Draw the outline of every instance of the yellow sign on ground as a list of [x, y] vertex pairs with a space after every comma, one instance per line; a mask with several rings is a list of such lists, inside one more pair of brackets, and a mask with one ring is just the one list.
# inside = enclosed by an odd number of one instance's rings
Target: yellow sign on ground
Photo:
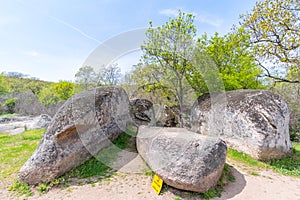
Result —
[[163, 181], [160, 177], [155, 174], [154, 175], [154, 176], [151, 186], [154, 191], [158, 194], [160, 193], [162, 188], [163, 182]]

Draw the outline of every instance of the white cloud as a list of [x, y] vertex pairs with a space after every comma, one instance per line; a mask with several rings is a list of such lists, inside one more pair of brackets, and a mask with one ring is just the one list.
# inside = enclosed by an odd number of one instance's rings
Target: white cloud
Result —
[[159, 14], [165, 15], [171, 17], [171, 16], [175, 16], [175, 18], [178, 14], [178, 10], [174, 9], [164, 9], [160, 11], [159, 10]]
[[200, 21], [198, 22], [208, 24], [212, 26], [219, 27], [222, 25], [223, 21], [222, 19], [212, 16], [208, 14], [203, 14], [193, 13], [195, 16], [195, 20]]
[[[222, 25], [223, 21], [223, 20], [217, 17], [207, 13], [203, 12], [200, 14], [201, 13], [191, 12], [184, 11], [184, 12], [193, 14], [195, 16], [195, 20], [201, 23], [207, 24], [216, 27], [220, 27]], [[169, 9], [164, 9], [160, 11], [159, 10], [159, 14], [165, 15], [169, 17], [177, 17], [178, 15], [178, 10], [183, 10], [181, 9], [175, 9], [167, 8]]]

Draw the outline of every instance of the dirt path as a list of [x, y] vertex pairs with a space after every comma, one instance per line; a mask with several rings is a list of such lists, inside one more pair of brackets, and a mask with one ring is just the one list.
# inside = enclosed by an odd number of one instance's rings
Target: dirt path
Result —
[[[65, 189], [54, 188], [46, 194], [40, 196], [36, 191], [34, 196], [28, 198], [28, 200], [38, 199], [41, 200], [87, 200], [144, 200], [173, 200], [176, 196], [186, 200], [193, 200], [200, 199], [200, 197], [195, 195], [191, 196], [187, 193], [170, 187], [162, 194], [157, 196], [151, 188], [151, 177], [144, 174], [146, 166], [139, 156], [125, 167], [121, 168], [117, 174], [109, 179], [98, 182], [96, 184], [76, 185], [71, 186]], [[228, 161], [230, 165], [233, 165], [232, 171], [236, 179], [235, 181], [226, 185], [221, 198], [214, 198], [214, 200], [224, 200], [226, 199], [239, 200], [300, 200], [300, 179], [281, 175], [269, 170], [256, 171], [255, 175], [251, 175], [254, 169], [246, 167], [239, 163]], [[0, 199], [24, 199], [21, 197], [13, 197], [11, 193], [1, 190], [0, 195]], [[128, 173], [128, 169], [132, 169], [133, 166], [135, 171], [140, 169], [140, 173]]]

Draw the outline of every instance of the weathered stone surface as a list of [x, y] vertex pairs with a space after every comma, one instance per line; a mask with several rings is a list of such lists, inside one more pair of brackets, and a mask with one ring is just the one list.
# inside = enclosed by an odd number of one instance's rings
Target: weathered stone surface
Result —
[[289, 135], [289, 109], [287, 103], [279, 96], [268, 91], [254, 90], [237, 90], [224, 93], [220, 93], [200, 96], [193, 106], [191, 113], [192, 126], [191, 130], [202, 134], [218, 136], [226, 142], [228, 146], [245, 153], [257, 159], [264, 160], [274, 158], [279, 158], [286, 155], [291, 152], [292, 147]]
[[[179, 115], [180, 117], [180, 111], [179, 106], [171, 106], [162, 105], [164, 106], [159, 106], [156, 110], [155, 115], [156, 113], [156, 124], [157, 126], [168, 127], [180, 127], [180, 120]], [[188, 128], [190, 128], [191, 127], [190, 122], [190, 108], [186, 106], [184, 106], [181, 114], [183, 122], [183, 127]]]
[[43, 136], [42, 140], [37, 149], [31, 157], [20, 170], [18, 179], [22, 182], [30, 184], [35, 184], [49, 181], [61, 175], [75, 167], [81, 164], [93, 155], [97, 154], [100, 150], [109, 145], [111, 140], [113, 140], [126, 130], [126, 122], [130, 119], [129, 110], [129, 101], [127, 95], [124, 90], [118, 87], [101, 87], [95, 89], [83, 92], [76, 95], [64, 103], [54, 117], [50, 125]]
[[225, 142], [215, 137], [204, 136], [187, 130], [183, 128], [172, 128], [152, 127], [140, 126], [138, 131], [137, 140], [137, 150], [149, 166], [157, 175], [163, 179], [165, 183], [176, 188], [190, 191], [203, 192], [216, 185], [222, 173], [226, 157], [227, 148]]
[[146, 99], [132, 99], [130, 100], [131, 112], [131, 116], [136, 125], [147, 125], [151, 123], [151, 120], [153, 124], [155, 120], [153, 105], [153, 103], [152, 102]]

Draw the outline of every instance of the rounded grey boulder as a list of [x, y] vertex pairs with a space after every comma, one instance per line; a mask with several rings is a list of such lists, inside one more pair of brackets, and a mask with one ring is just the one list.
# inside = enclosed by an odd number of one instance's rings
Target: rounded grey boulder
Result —
[[225, 141], [227, 145], [237, 150], [245, 153], [259, 160], [265, 160], [273, 158], [280, 158], [290, 153], [292, 149], [289, 133], [289, 109], [287, 103], [279, 96], [268, 91], [260, 90], [237, 90], [224, 93], [207, 94], [200, 96], [193, 106], [191, 113], [192, 126], [191, 130], [205, 135], [209, 135], [219, 137]]
[[100, 87], [92, 90], [85, 91], [77, 94], [65, 102], [55, 115], [43, 136], [42, 140], [35, 152], [20, 170], [18, 178], [20, 181], [30, 184], [35, 184], [43, 182], [47, 182], [59, 176], [81, 164], [87, 160], [93, 155], [95, 155], [106, 146], [110, 145], [112, 141], [125, 131], [127, 123], [130, 120], [128, 96], [122, 88], [118, 87]]
[[222, 173], [226, 158], [227, 148], [225, 142], [217, 138], [201, 135], [187, 130], [183, 128], [174, 128], [152, 127], [140, 126], [138, 131], [137, 140], [137, 149], [139, 153], [152, 170], [156, 174], [163, 179], [165, 183], [176, 188], [191, 191], [204, 192], [216, 185]]

